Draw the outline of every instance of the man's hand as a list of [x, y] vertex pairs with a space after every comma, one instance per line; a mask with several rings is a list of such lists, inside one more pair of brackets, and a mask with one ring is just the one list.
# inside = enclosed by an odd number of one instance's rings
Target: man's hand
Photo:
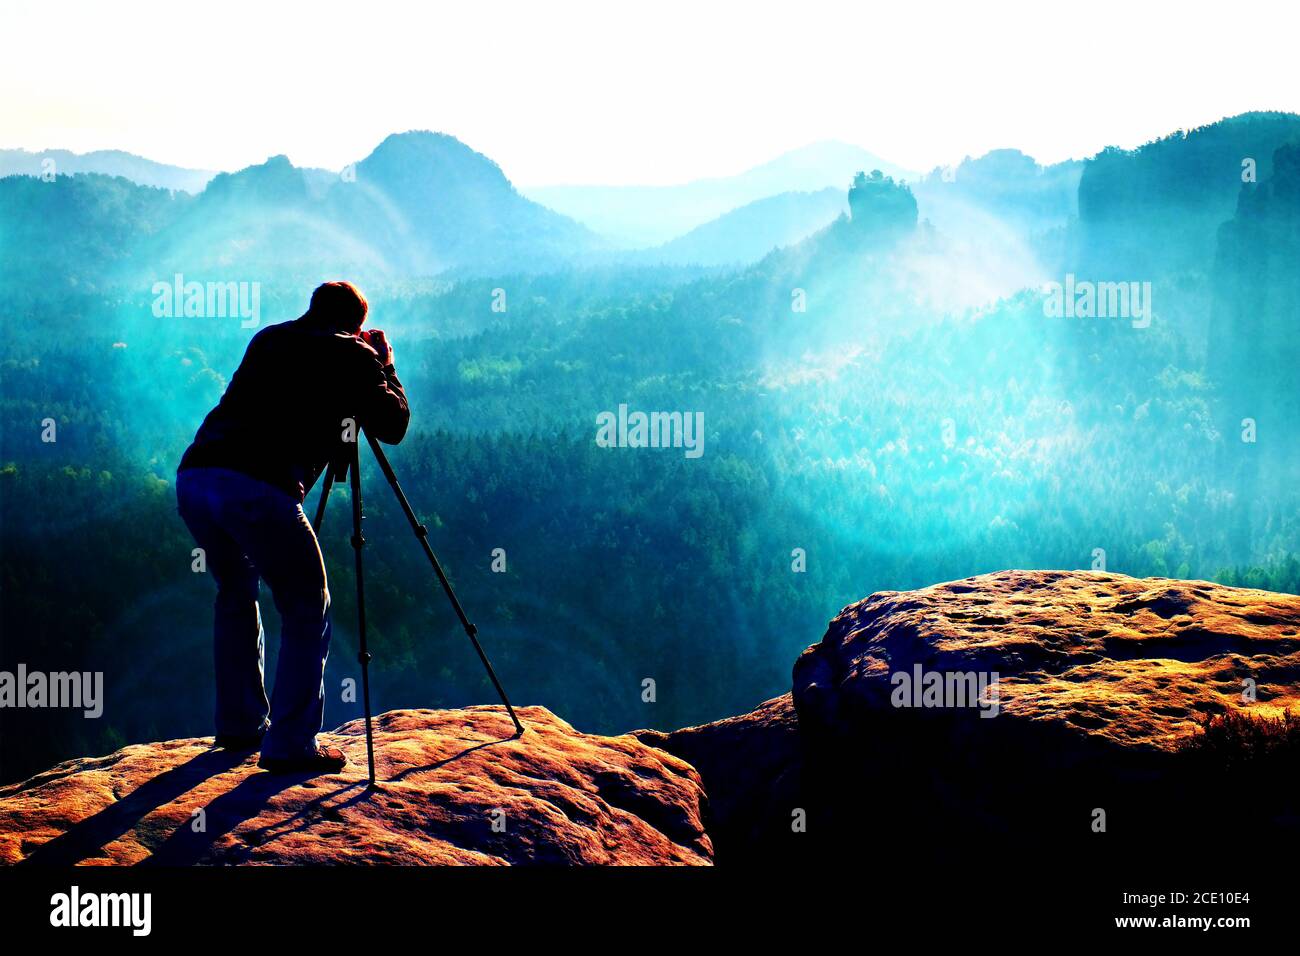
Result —
[[387, 365], [393, 363], [393, 349], [382, 329], [371, 329], [361, 331], [360, 336], [377, 354], [382, 364]]

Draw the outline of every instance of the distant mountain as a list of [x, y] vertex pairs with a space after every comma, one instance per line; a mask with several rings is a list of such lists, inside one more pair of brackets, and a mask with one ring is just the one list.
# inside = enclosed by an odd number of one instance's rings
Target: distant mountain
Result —
[[[199, 278], [316, 280], [322, 275], [345, 274], [363, 277], [431, 275], [448, 271], [463, 275], [496, 271], [532, 272], [553, 269], [604, 248], [604, 243], [586, 228], [519, 195], [495, 163], [451, 137], [424, 131], [390, 136], [369, 155], [342, 174], [296, 167], [283, 155], [236, 172], [216, 174], [197, 198], [97, 175], [58, 175], [52, 183], [23, 176], [0, 180], [0, 237], [5, 248], [39, 248], [26, 270], [39, 258], [57, 275], [74, 268], [72, 278], [91, 285], [148, 281], [180, 272]], [[17, 265], [0, 273], [17, 279]]]
[[[882, 335], [930, 320], [936, 312], [931, 303], [922, 301], [928, 281], [922, 274], [934, 237], [918, 228], [917, 207], [909, 187], [875, 170], [870, 175], [859, 171], [852, 179], [852, 187], [839, 193], [850, 211], [802, 241], [774, 252], [738, 274], [725, 285], [728, 308], [737, 308], [737, 318], [774, 349], [792, 354], [836, 348], [847, 341], [856, 341], [867, 330]], [[749, 309], [731, 302], [750, 303]]]
[[877, 169], [900, 180], [914, 175], [856, 146], [831, 141], [814, 144], [785, 154], [769, 162], [731, 177], [709, 178], [672, 186], [617, 186], [561, 185], [525, 188], [525, 195], [578, 221], [625, 247], [643, 247], [663, 244], [730, 211], [757, 200], [788, 192], [809, 192], [831, 187], [844, 191], [857, 171]]
[[[771, 354], [849, 354], [842, 350], [930, 326], [944, 318], [982, 308], [1043, 281], [1033, 263], [1022, 262], [994, 243], [978, 244], [957, 240], [919, 219], [918, 203], [910, 187], [876, 171], [855, 174], [846, 198], [850, 212], [800, 242], [773, 252], [727, 281], [725, 298], [736, 321], [753, 330]], [[710, 307], [706, 297], [700, 308]]]
[[1300, 139], [1300, 115], [1276, 112], [1247, 113], [1192, 130], [1178, 132], [1133, 150], [1108, 148], [1086, 162], [1079, 186], [1079, 218], [1071, 239], [1077, 269], [1100, 273], [1124, 271], [1152, 278], [1185, 269], [1208, 270], [1214, 259], [1218, 227], [1235, 214], [1240, 188], [1248, 178], [1264, 183], [1272, 174], [1273, 156], [1280, 146]]
[[845, 190], [836, 188], [828, 188], [815, 192], [788, 192], [755, 201], [733, 210], [663, 245], [637, 252], [637, 262], [711, 266], [755, 262], [776, 248], [791, 245], [811, 235], [848, 211]]
[[914, 174], [860, 147], [836, 141], [825, 141], [788, 152], [771, 161], [753, 168], [731, 179], [735, 183], [767, 195], [790, 190], [813, 190], [823, 186], [832, 186], [844, 189], [858, 171], [878, 169], [886, 175], [898, 180], [910, 179]]
[[1270, 181], [1279, 147], [1300, 141], [1300, 114], [1254, 111], [1191, 130], [1182, 130], [1129, 151], [1109, 147], [1085, 162], [1078, 190], [1078, 216], [1067, 232], [1060, 282], [1066, 272], [1094, 281], [1151, 281], [1155, 324], [1172, 327], [1195, 352], [1207, 356], [1224, 346], [1212, 336], [1210, 276], [1214, 269], [1221, 225], [1234, 217], [1243, 188]]
[[15, 175], [41, 176], [48, 168], [58, 175], [71, 175], [81, 173], [97, 173], [109, 176], [121, 176], [137, 184], [193, 193], [201, 192], [215, 174], [211, 171], [191, 169], [161, 163], [119, 150], [103, 150], [80, 154], [60, 149], [31, 152], [21, 149], [0, 149], [0, 177]]
[[141, 263], [137, 252], [160, 232], [171, 227], [195, 199], [184, 193], [137, 185], [123, 178], [94, 174], [57, 177], [51, 182], [23, 175], [0, 179], [0, 284], [21, 289], [25, 295], [67, 293], [74, 289], [91, 291]]
[[276, 276], [311, 276], [346, 269], [370, 274], [383, 271], [383, 261], [373, 250], [360, 221], [345, 222], [338, 216], [332, 184], [321, 191], [313, 188], [310, 175], [281, 155], [237, 172], [218, 174], [171, 226], [151, 239], [142, 249], [140, 258], [162, 276], [176, 272], [264, 281]]
[[1027, 267], [1023, 281], [1032, 285], [1038, 266], [1055, 272], [1061, 260], [1066, 230], [1077, 214], [1077, 193], [1084, 163], [1071, 160], [1047, 166], [1039, 165], [1033, 158], [1016, 149], [997, 149], [977, 158], [966, 157], [958, 166], [933, 170], [912, 185], [922, 217], [955, 241], [973, 247], [1004, 249], [1007, 259], [1020, 259]]
[[341, 222], [363, 222], [362, 232], [391, 264], [428, 275], [450, 269], [486, 267], [543, 271], [604, 247], [605, 243], [583, 226], [519, 194], [495, 162], [448, 135], [428, 132], [411, 132], [389, 136], [356, 167], [353, 179], [341, 178], [330, 194]]
[[1077, 192], [1084, 165], [1082, 161], [1071, 160], [1047, 166], [1040, 165], [1031, 157], [1017, 149], [998, 149], [977, 158], [968, 157], [955, 168], [934, 170], [912, 185], [922, 214], [941, 230], [956, 232], [964, 229], [970, 216], [977, 211], [1011, 222], [1026, 233], [1065, 226], [1078, 212]]

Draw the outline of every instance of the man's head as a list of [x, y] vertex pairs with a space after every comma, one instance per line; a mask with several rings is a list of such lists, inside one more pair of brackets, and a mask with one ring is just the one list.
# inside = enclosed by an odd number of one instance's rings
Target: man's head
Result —
[[368, 311], [368, 302], [359, 290], [347, 281], [331, 281], [321, 285], [313, 292], [306, 317], [315, 323], [336, 331], [357, 334], [365, 321]]

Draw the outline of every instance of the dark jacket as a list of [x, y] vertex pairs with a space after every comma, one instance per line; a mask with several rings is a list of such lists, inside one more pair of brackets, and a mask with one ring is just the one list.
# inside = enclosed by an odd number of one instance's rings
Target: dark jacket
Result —
[[392, 365], [382, 366], [375, 350], [355, 336], [320, 327], [305, 317], [268, 327], [255, 335], [218, 405], [208, 414], [178, 468], [217, 467], [238, 471], [278, 487], [301, 501], [342, 443], [345, 418], [353, 418], [370, 436], [392, 445], [402, 441], [411, 418], [405, 394]]

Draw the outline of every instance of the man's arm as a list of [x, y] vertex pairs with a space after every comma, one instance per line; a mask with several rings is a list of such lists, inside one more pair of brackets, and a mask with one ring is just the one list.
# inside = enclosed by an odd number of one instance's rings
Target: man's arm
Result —
[[359, 342], [359, 373], [360, 393], [357, 405], [360, 424], [375, 439], [388, 444], [398, 444], [403, 438], [409, 425], [410, 413], [405, 393], [391, 362], [384, 364], [375, 349], [363, 342]]

